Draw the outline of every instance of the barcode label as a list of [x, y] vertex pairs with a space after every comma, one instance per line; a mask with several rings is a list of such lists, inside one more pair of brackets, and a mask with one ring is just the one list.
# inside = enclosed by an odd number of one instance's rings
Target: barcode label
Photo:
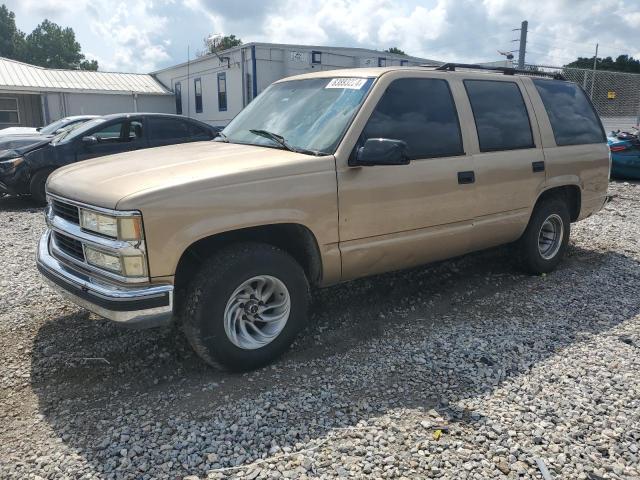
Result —
[[343, 78], [335, 78], [330, 81], [325, 88], [355, 89], [361, 89], [365, 84], [367, 79], [363, 78], [350, 78], [347, 77]]

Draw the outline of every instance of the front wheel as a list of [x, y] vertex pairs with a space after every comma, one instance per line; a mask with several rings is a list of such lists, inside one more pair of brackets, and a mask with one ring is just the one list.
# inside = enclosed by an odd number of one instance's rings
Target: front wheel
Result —
[[44, 169], [38, 171], [34, 173], [30, 182], [30, 192], [33, 200], [40, 205], [46, 205], [46, 183], [48, 178], [53, 171], [53, 169]]
[[284, 251], [267, 244], [247, 243], [226, 248], [207, 260], [187, 289], [181, 314], [185, 334], [194, 349], [208, 364], [236, 371], [251, 370], [267, 364], [286, 351], [306, 322], [308, 302], [308, 283], [303, 270], [297, 262]]
[[555, 269], [566, 251], [570, 235], [570, 219], [568, 207], [565, 202], [558, 198], [550, 198], [541, 202], [536, 206], [525, 231], [518, 243], [519, 260], [526, 271], [535, 274], [548, 273]]

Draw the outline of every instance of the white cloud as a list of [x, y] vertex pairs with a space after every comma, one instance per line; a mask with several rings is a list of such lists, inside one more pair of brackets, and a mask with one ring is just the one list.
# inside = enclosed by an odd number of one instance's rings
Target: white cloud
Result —
[[111, 11], [111, 16], [104, 20], [97, 18], [90, 21], [90, 28], [93, 33], [104, 40], [111, 50], [111, 56], [99, 58], [101, 70], [114, 71], [147, 72], [154, 70], [160, 62], [167, 61], [170, 57], [167, 51], [167, 44], [164, 37], [167, 33], [168, 18], [154, 14], [150, 11], [153, 4], [150, 0], [138, 0], [134, 2], [122, 2], [115, 4], [111, 2], [102, 2], [98, 8], [96, 4], [92, 5], [101, 12]]

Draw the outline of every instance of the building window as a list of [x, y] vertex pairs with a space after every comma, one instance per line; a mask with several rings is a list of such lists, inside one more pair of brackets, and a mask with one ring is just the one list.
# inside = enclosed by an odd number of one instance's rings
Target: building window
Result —
[[217, 77], [218, 93], [218, 103], [219, 111], [227, 111], [227, 102], [226, 79], [226, 73], [222, 72], [223, 73], [218, 73]]
[[312, 51], [312, 64], [320, 64], [322, 63], [321, 58], [322, 60], [322, 53], [318, 51]]
[[180, 82], [176, 82], [174, 88], [176, 107], [176, 113], [179, 115], [183, 114], [182, 113], [182, 101], [181, 88], [181, 84]]
[[246, 76], [246, 104], [250, 103], [252, 101], [253, 97], [252, 82], [252, 78], [251, 74], [247, 73]]
[[378, 67], [386, 67], [386, 58], [382, 57], [379, 57], [378, 60]]
[[202, 113], [203, 109], [202, 96], [202, 91], [201, 80], [202, 79], [198, 78], [194, 80], [195, 102], [195, 107], [196, 113]]
[[400, 66], [408, 66], [408, 60], [400, 60]]
[[0, 123], [5, 124], [19, 124], [18, 103], [16, 98], [0, 98]]

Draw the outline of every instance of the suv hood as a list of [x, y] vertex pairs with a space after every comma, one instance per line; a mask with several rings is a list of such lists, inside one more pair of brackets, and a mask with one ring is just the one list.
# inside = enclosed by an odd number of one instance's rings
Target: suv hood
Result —
[[49, 193], [88, 204], [108, 208], [134, 209], [139, 208], [136, 203], [144, 197], [161, 197], [175, 190], [192, 191], [204, 188], [249, 182], [282, 176], [315, 172], [334, 168], [333, 156], [317, 157], [274, 148], [208, 141], [153, 148], [118, 154], [81, 162], [58, 169], [49, 177], [47, 188]]

